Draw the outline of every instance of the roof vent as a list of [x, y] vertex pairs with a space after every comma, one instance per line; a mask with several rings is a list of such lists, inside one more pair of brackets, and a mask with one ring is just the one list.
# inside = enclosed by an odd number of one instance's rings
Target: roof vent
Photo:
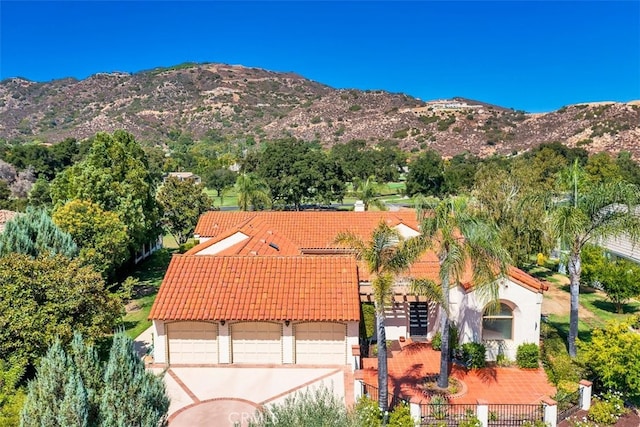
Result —
[[271, 247], [277, 251], [279, 251], [280, 250], [278, 245], [272, 242], [270, 242], [269, 245]]

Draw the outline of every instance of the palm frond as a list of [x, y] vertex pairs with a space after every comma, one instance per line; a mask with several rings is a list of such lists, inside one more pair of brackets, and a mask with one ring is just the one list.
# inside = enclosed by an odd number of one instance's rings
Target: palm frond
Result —
[[448, 307], [442, 293], [442, 289], [440, 285], [433, 281], [428, 279], [413, 279], [410, 283], [410, 292], [416, 295], [423, 296], [429, 300], [437, 303], [441, 305], [448, 313]]

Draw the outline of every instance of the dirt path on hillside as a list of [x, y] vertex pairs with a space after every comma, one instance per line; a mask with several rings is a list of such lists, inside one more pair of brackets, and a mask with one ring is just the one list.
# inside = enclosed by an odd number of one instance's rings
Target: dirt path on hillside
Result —
[[[568, 315], [570, 311], [570, 293], [562, 289], [562, 287], [569, 284], [569, 280], [567, 277], [557, 274], [552, 277], [558, 282], [545, 282], [549, 285], [549, 289], [544, 294], [542, 305], [542, 314], [547, 315], [553, 314], [556, 315]], [[580, 305], [579, 314], [579, 318], [583, 320], [595, 319], [596, 317], [593, 312], [592, 312], [582, 305]]]

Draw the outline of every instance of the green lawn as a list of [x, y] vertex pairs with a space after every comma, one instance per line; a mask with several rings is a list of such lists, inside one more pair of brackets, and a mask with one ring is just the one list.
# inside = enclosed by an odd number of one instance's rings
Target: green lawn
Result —
[[135, 309], [126, 314], [123, 320], [123, 324], [125, 331], [130, 337], [134, 338], [151, 326], [151, 322], [147, 318], [152, 306], [174, 250], [162, 249], [144, 261], [137, 265], [131, 275], [139, 280], [134, 290], [135, 297], [129, 302], [129, 307], [135, 306]]

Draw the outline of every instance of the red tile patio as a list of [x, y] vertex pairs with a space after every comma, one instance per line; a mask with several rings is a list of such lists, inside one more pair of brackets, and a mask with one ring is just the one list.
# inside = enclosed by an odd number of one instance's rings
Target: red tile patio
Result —
[[[539, 403], [542, 398], [555, 395], [556, 391], [555, 387], [549, 383], [543, 369], [520, 369], [516, 367], [489, 367], [481, 369], [465, 371], [466, 370], [454, 364], [451, 375], [463, 383], [460, 392], [450, 398], [451, 403], [463, 403], [476, 404], [479, 398], [490, 404], [530, 404]], [[400, 351], [392, 351], [388, 361], [389, 383], [389, 391], [405, 398], [409, 398], [416, 403], [428, 403], [429, 399], [418, 386], [423, 382], [425, 377], [437, 374], [439, 370], [440, 352], [432, 349], [429, 343], [413, 343], [406, 346]], [[363, 382], [377, 387], [377, 358], [365, 358], [363, 362]]]

